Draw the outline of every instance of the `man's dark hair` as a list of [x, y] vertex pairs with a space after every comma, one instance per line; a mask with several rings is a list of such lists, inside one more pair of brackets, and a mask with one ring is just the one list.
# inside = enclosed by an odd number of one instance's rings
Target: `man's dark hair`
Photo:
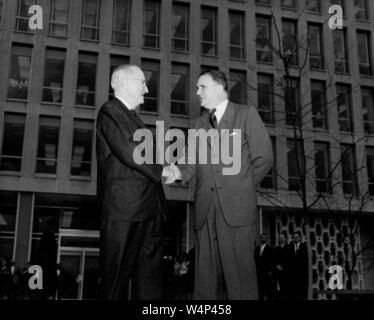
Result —
[[228, 81], [226, 76], [224, 72], [218, 70], [214, 70], [212, 69], [210, 70], [205, 70], [200, 73], [199, 77], [203, 76], [204, 75], [210, 75], [213, 80], [218, 83], [222, 85], [225, 92], [228, 93]]

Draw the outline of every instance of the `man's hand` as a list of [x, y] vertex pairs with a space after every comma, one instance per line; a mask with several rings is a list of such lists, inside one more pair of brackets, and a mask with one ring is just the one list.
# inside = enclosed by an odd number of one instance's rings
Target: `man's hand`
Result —
[[170, 166], [165, 166], [163, 169], [162, 176], [167, 178], [166, 179], [165, 184], [169, 184], [173, 183], [177, 180], [181, 179], [181, 173], [178, 167], [173, 164], [168, 165]]

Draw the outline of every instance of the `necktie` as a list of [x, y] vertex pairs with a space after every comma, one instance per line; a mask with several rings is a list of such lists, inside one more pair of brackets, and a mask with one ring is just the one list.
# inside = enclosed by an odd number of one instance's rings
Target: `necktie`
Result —
[[214, 107], [210, 112], [209, 121], [211, 125], [213, 128], [217, 128], [217, 119], [215, 115], [215, 113], [216, 109]]

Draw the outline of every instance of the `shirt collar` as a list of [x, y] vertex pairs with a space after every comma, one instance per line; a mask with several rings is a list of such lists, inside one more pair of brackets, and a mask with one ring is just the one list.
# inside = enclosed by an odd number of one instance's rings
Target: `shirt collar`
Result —
[[129, 103], [124, 99], [120, 97], [115, 95], [115, 97], [119, 100], [125, 105], [128, 110], [130, 110], [130, 111], [135, 109], [136, 108], [131, 108]]
[[217, 106], [214, 108], [216, 109], [215, 114], [217, 120], [217, 124], [219, 123], [227, 107], [228, 103], [228, 99], [226, 99]]

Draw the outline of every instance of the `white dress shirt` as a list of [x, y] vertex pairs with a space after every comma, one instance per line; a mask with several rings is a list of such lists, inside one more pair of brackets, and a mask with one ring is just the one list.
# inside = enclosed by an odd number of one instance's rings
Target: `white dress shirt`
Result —
[[124, 101], [124, 99], [119, 97], [120, 96], [114, 96], [119, 100], [125, 105], [127, 109], [132, 110], [136, 108], [133, 108], [133, 109], [129, 106], [131, 105], [127, 103], [125, 99]]
[[226, 109], [228, 102], [228, 100], [226, 99], [216, 107], [214, 108], [216, 109], [215, 114], [217, 121], [217, 125], [218, 125]]

